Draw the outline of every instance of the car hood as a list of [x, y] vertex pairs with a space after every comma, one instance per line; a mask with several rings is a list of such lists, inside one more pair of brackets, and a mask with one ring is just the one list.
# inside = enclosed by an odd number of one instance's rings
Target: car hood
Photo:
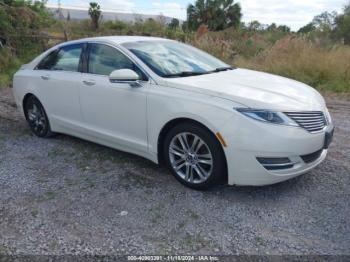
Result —
[[166, 84], [172, 87], [184, 89], [216, 96], [230, 100], [252, 108], [277, 110], [284, 111], [323, 111], [325, 106], [324, 100], [318, 92], [309, 86], [293, 80], [279, 76], [245, 69], [236, 69], [222, 72], [188, 77], [166, 79]]

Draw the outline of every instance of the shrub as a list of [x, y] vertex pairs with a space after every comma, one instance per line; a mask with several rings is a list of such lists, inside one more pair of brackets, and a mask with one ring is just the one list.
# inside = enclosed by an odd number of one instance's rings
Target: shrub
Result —
[[0, 88], [6, 86], [10, 85], [12, 80], [12, 76], [18, 69], [21, 64], [21, 63], [18, 58], [12, 54], [11, 50], [7, 48], [0, 48]]

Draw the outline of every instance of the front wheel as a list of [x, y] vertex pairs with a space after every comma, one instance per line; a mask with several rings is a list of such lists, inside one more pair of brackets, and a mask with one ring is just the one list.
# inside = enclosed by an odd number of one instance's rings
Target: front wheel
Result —
[[164, 149], [164, 156], [168, 166], [178, 181], [187, 186], [194, 189], [203, 190], [213, 187], [223, 181], [226, 175], [226, 169], [224, 153], [219, 142], [213, 134], [199, 125], [191, 123], [183, 123], [170, 130], [165, 138]]

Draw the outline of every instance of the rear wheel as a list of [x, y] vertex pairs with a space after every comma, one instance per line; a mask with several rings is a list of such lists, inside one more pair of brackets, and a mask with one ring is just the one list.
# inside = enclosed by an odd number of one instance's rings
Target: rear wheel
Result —
[[44, 109], [44, 108], [40, 102], [36, 97], [32, 96], [25, 101], [24, 110], [26, 118], [27, 121], [32, 131], [36, 136], [41, 137], [48, 137], [52, 135], [48, 118]]
[[178, 181], [187, 186], [195, 189], [202, 190], [210, 188], [222, 182], [226, 174], [225, 158], [221, 146], [214, 135], [204, 128], [199, 125], [191, 123], [183, 123], [171, 129], [166, 136], [164, 146], [164, 157], [168, 166]]

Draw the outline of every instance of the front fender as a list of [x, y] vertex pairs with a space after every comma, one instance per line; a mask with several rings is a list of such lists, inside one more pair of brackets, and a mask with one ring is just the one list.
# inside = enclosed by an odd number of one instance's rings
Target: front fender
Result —
[[150, 92], [148, 94], [148, 104], [147, 108], [148, 124], [148, 144], [150, 153], [154, 155], [158, 155], [158, 140], [162, 130], [166, 124], [175, 119], [183, 118], [196, 121], [207, 127], [211, 131], [216, 134], [232, 116], [233, 112], [233, 107], [238, 106], [232, 101], [216, 97], [169, 87], [157, 86], [150, 88]]

